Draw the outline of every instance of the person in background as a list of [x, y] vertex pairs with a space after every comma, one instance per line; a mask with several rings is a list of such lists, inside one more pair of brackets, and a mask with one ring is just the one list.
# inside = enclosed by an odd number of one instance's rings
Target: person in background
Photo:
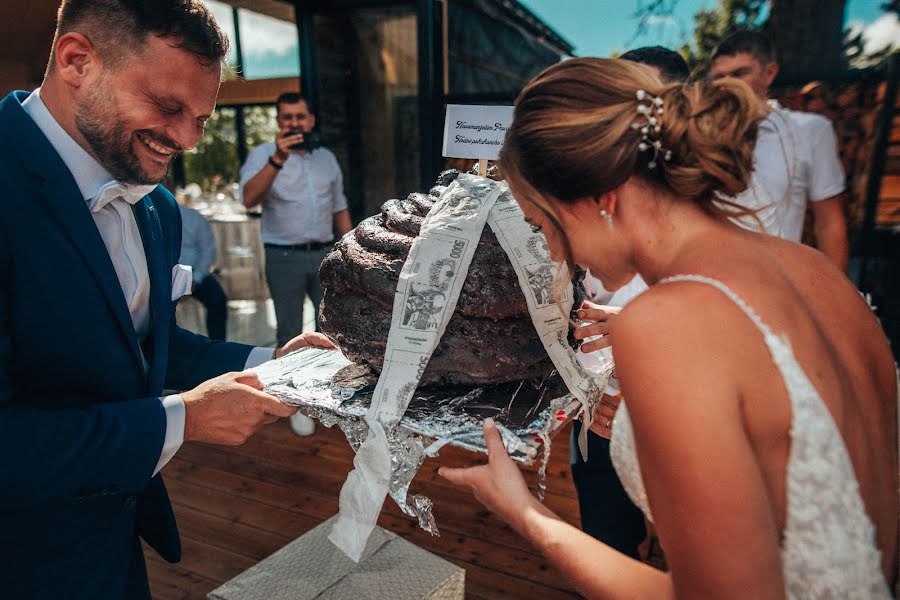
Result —
[[[278, 132], [275, 141], [257, 146], [249, 154], [240, 172], [243, 203], [246, 208], [262, 207], [262, 238], [265, 250], [265, 274], [275, 309], [277, 343], [281, 345], [303, 331], [305, 297], [309, 296], [313, 305], [315, 322], [324, 292], [319, 281], [318, 273], [322, 261], [332, 245], [335, 235], [342, 236], [352, 229], [340, 167], [333, 153], [315, 142], [314, 128], [316, 120], [303, 96], [290, 91], [280, 95], [276, 102]], [[298, 413], [291, 418], [291, 425], [297, 435], [312, 435], [315, 421]]]
[[179, 203], [182, 222], [182, 239], [180, 263], [192, 267], [192, 278], [191, 295], [205, 307], [207, 334], [210, 339], [224, 341], [226, 337], [227, 315], [227, 297], [221, 285], [212, 270], [217, 258], [216, 243], [210, 224], [203, 215], [196, 210]]
[[[600, 412], [593, 428], [588, 433], [588, 461], [581, 456], [576, 441], [581, 429], [581, 421], [574, 422], [570, 448], [570, 461], [574, 484], [578, 497], [582, 528], [588, 534], [631, 557], [638, 558], [638, 547], [647, 535], [643, 514], [627, 495], [610, 460], [609, 447], [609, 428], [604, 426], [611, 421], [611, 416], [620, 399], [616, 385], [613, 381], [601, 401]], [[688, 65], [680, 54], [664, 47], [654, 46], [635, 49], [623, 54], [619, 59], [637, 63], [649, 70], [665, 84], [687, 81], [690, 73]], [[584, 318], [598, 317], [607, 318], [648, 287], [639, 276], [620, 289], [604, 298], [606, 306], [587, 305], [581, 310]], [[584, 365], [590, 367], [591, 356], [587, 347], [578, 356]], [[602, 290], [602, 282], [587, 274], [594, 290]], [[602, 339], [597, 345], [604, 346]]]
[[[150, 598], [142, 539], [166, 561], [177, 562], [182, 555], [178, 528], [160, 471], [186, 442], [240, 445], [261, 426], [297, 411], [267, 393], [252, 367], [304, 344], [328, 345], [320, 336], [299, 337], [278, 350], [210, 340], [179, 328], [174, 321], [175, 302], [191, 289], [190, 270], [179, 264], [181, 217], [173, 196], [161, 186], [175, 156], [195, 147], [215, 106], [228, 41], [200, 0], [157, 0], [151, 3], [114, 0], [62, 0], [44, 81], [38, 90], [13, 92], [0, 102], [0, 175], [4, 188], [0, 218], [0, 550], [0, 595], [7, 599], [143, 599]], [[185, 391], [163, 396], [163, 389]]]
[[[773, 100], [769, 100], [770, 112], [763, 126], [773, 130], [767, 135], [761, 130], [758, 151], [754, 154], [755, 172], [761, 179], [760, 184], [750, 187], [757, 195], [742, 196], [739, 203], [758, 210], [755, 216], [761, 221], [767, 233], [800, 242], [807, 207], [811, 208], [817, 246], [841, 271], [846, 271], [848, 262], [848, 241], [843, 196], [845, 188], [845, 176], [838, 152], [835, 132], [831, 122], [821, 115], [785, 109]], [[710, 75], [712, 79], [731, 77], [746, 82], [760, 99], [767, 100], [770, 86], [780, 70], [771, 41], [760, 32], [742, 31], [723, 39], [711, 54]], [[744, 217], [747, 226], [753, 227], [754, 218]]]
[[637, 48], [624, 53], [618, 58], [641, 64], [648, 68], [665, 84], [683, 82], [688, 80], [690, 76], [690, 70], [684, 58], [677, 52], [661, 46], [650, 46]]
[[262, 237], [265, 249], [265, 270], [276, 313], [278, 344], [290, 339], [302, 331], [304, 301], [308, 295], [314, 307], [316, 320], [323, 292], [318, 277], [319, 266], [337, 236], [342, 236], [352, 228], [339, 164], [331, 151], [314, 143], [315, 116], [310, 112], [306, 98], [291, 92], [280, 95], [276, 102], [279, 131], [274, 142], [262, 144], [252, 149], [241, 169], [240, 178], [244, 207], [262, 206]]

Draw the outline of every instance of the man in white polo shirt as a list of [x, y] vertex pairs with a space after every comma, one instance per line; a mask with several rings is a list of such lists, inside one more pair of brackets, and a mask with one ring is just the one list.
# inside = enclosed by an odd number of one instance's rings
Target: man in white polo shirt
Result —
[[[761, 125], [758, 144], [754, 154], [754, 181], [750, 189], [738, 198], [738, 202], [750, 208], [759, 209], [758, 216], [769, 234], [800, 242], [807, 205], [812, 209], [818, 249], [845, 271], [848, 263], [848, 244], [843, 202], [845, 176], [838, 154], [834, 129], [829, 119], [817, 114], [794, 111], [783, 108], [776, 101], [770, 101], [771, 113]], [[769, 88], [779, 71], [772, 44], [762, 33], [743, 31], [728, 37], [717, 46], [712, 55], [710, 73], [713, 79], [732, 77], [745, 81], [761, 99], [767, 100]]]

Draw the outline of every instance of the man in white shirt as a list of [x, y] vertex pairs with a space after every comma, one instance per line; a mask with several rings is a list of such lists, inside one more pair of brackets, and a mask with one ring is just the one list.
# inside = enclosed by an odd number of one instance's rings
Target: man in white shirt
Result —
[[[811, 207], [818, 248], [844, 271], [848, 266], [848, 244], [843, 202], [845, 175], [838, 155], [836, 137], [831, 121], [821, 115], [788, 110], [771, 101], [772, 112], [762, 125], [757, 149], [754, 153], [754, 184], [749, 192], [757, 192], [756, 196], [744, 194], [737, 201], [757, 210], [768, 234], [800, 242], [807, 207]], [[779, 70], [772, 44], [762, 33], [743, 31], [732, 35], [721, 42], [712, 53], [710, 72], [712, 78], [734, 77], [746, 82], [761, 99], [767, 100], [769, 89]]]
[[303, 324], [303, 306], [307, 294], [313, 304], [316, 320], [323, 292], [318, 276], [319, 266], [333, 243], [335, 234], [342, 236], [352, 228], [339, 165], [333, 153], [315, 142], [315, 117], [310, 111], [306, 100], [297, 93], [281, 94], [276, 103], [279, 132], [274, 142], [259, 145], [251, 151], [241, 169], [240, 181], [245, 208], [262, 205], [262, 238], [265, 248], [266, 276], [276, 314], [278, 343], [283, 344], [301, 332]]
[[226, 337], [227, 317], [227, 297], [221, 285], [212, 270], [217, 258], [216, 243], [211, 226], [205, 217], [195, 209], [179, 204], [182, 223], [182, 238], [180, 263], [192, 267], [192, 280], [191, 295], [203, 305], [206, 311], [207, 336], [211, 339], [224, 341]]
[[[244, 442], [259, 426], [296, 412], [262, 390], [257, 374], [241, 371], [274, 356], [272, 349], [216, 342], [176, 327], [173, 303], [190, 289], [190, 269], [179, 264], [181, 223], [175, 199], [159, 184], [177, 153], [195, 147], [215, 103], [227, 41], [200, 0], [158, 0], [152, 3], [114, 0], [62, 0], [47, 73], [39, 91], [10, 93], [0, 104], [0, 179], [4, 187], [0, 217], [0, 532], [0, 591], [8, 598], [150, 598], [140, 537], [171, 563], [180, 559], [180, 542], [168, 496], [159, 472], [186, 441], [233, 445]], [[188, 390], [161, 398], [163, 388]]]

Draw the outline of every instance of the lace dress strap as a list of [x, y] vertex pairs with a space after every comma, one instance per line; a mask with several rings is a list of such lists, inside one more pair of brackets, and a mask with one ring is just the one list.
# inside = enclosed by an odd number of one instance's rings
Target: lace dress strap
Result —
[[772, 358], [781, 375], [788, 393], [792, 413], [790, 430], [791, 446], [786, 476], [787, 492], [787, 517], [784, 529], [781, 554], [788, 598], [859, 599], [889, 598], [891, 594], [881, 571], [880, 553], [875, 541], [875, 528], [865, 509], [848, 450], [828, 408], [798, 362], [788, 339], [775, 334], [749, 305], [721, 281], [700, 275], [678, 275], [663, 279], [660, 283], [687, 281], [711, 285], [731, 299], [761, 331]]
[[681, 274], [668, 277], [663, 279], [658, 282], [660, 284], [687, 281], [707, 284], [719, 290], [736, 304], [760, 330], [768, 342], [770, 338], [781, 340], [761, 318], [755, 310], [738, 295], [726, 285], [719, 280], [705, 276], [690, 274]]

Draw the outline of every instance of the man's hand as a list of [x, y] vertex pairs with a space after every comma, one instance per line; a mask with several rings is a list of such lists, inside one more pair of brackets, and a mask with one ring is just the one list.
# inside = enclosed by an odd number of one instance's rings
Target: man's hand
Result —
[[307, 332], [295, 337], [279, 348], [277, 348], [273, 354], [273, 359], [279, 358], [293, 351], [303, 347], [312, 346], [321, 348], [332, 349], [337, 347], [324, 334], [317, 332]]
[[574, 338], [583, 339], [599, 336], [599, 338], [582, 344], [580, 350], [584, 352], [591, 352], [611, 346], [609, 337], [616, 315], [621, 311], [621, 307], [598, 305], [585, 300], [578, 312], [578, 318], [588, 323], [574, 329]]
[[604, 393], [600, 402], [596, 407], [591, 425], [589, 430], [606, 439], [610, 439], [612, 434], [612, 422], [622, 398], [621, 394], [616, 394], [614, 397]]
[[185, 408], [184, 442], [195, 441], [224, 445], [239, 445], [245, 442], [259, 427], [295, 413], [297, 409], [282, 403], [276, 398], [261, 391], [264, 386], [255, 373], [247, 371], [239, 373], [228, 373], [204, 382], [192, 390], [181, 393]]
[[290, 131], [281, 131], [276, 137], [275, 141], [276, 147], [275, 158], [278, 162], [283, 163], [291, 153], [298, 152], [290, 148], [293, 146], [303, 143], [304, 137], [302, 133], [294, 133]]

